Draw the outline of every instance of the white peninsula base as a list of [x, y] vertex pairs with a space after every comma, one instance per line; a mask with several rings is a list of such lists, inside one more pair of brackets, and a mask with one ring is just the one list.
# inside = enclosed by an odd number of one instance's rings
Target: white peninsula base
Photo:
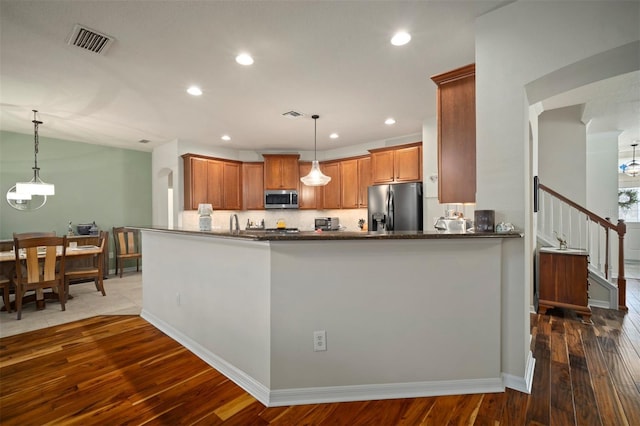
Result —
[[[143, 250], [145, 261], [143, 280], [143, 317], [231, 379], [267, 406], [504, 391], [501, 375], [501, 247], [503, 242], [501, 238], [384, 240], [258, 241], [143, 229]], [[326, 330], [327, 351], [314, 352], [313, 331]]]

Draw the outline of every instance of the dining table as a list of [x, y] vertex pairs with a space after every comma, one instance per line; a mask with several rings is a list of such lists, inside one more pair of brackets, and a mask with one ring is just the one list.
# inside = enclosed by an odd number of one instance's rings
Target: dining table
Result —
[[[76, 259], [95, 256], [100, 254], [101, 248], [95, 245], [73, 245], [66, 248], [65, 258], [65, 262]], [[6, 276], [11, 277], [15, 277], [15, 263], [16, 259], [15, 252], [13, 248], [10, 250], [0, 251], [0, 271]], [[32, 294], [28, 295], [23, 298], [23, 304], [29, 302], [36, 301], [37, 310], [45, 309], [46, 305], [45, 300], [59, 300], [58, 294], [53, 292], [45, 292], [39, 290]], [[56, 250], [58, 256], [62, 256], [62, 246], [58, 246]], [[25, 259], [26, 255], [21, 248], [19, 255], [20, 259]], [[38, 250], [39, 256], [44, 258], [44, 250]], [[67, 294], [67, 299], [73, 299], [71, 295]], [[15, 302], [15, 300], [12, 304], [12, 309]], [[7, 309], [3, 306], [2, 310]]]

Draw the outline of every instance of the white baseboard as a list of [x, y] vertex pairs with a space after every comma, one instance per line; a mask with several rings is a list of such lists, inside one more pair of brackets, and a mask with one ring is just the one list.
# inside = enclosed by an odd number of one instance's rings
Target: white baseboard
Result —
[[269, 406], [279, 406], [341, 402], [422, 397], [448, 395], [504, 392], [504, 387], [501, 378], [420, 382], [360, 385], [272, 390], [270, 394], [270, 401]]
[[143, 309], [140, 316], [182, 345], [184, 346], [201, 359], [210, 365], [250, 394], [264, 405], [269, 406], [269, 389], [255, 379], [205, 348], [168, 324], [147, 311]]
[[184, 346], [197, 356], [206, 362], [246, 391], [263, 404], [270, 407], [277, 406], [371, 400], [406, 398], [481, 393], [503, 392], [505, 388], [501, 377], [481, 379], [438, 381], [341, 386], [306, 388], [284, 389], [272, 390], [202, 346], [157, 317], [143, 309], [141, 316], [160, 330]]
[[502, 375], [504, 386], [524, 393], [530, 394], [533, 380], [533, 376], [535, 367], [535, 360], [531, 351], [529, 351], [527, 358], [527, 364], [525, 370], [525, 376], [521, 377], [509, 374], [503, 373]]
[[[612, 309], [610, 305], [610, 301], [591, 299], [588, 300], [588, 305], [590, 306], [607, 309]], [[618, 307], [614, 308], [615, 309]]]

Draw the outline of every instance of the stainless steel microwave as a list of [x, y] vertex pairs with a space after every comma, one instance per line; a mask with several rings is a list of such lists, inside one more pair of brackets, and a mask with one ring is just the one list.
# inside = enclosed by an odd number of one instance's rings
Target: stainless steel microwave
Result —
[[295, 209], [299, 208], [298, 199], [298, 194], [297, 190], [265, 190], [264, 197], [264, 203], [265, 209]]

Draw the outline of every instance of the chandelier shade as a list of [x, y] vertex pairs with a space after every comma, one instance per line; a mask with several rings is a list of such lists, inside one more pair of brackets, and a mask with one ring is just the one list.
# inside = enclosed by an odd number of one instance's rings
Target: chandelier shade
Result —
[[317, 154], [317, 120], [319, 117], [319, 115], [311, 115], [314, 120], [314, 159], [312, 162], [312, 167], [309, 173], [305, 176], [300, 179], [303, 184], [307, 186], [325, 186], [331, 181], [331, 177], [324, 175], [321, 170], [319, 163], [316, 158]]

